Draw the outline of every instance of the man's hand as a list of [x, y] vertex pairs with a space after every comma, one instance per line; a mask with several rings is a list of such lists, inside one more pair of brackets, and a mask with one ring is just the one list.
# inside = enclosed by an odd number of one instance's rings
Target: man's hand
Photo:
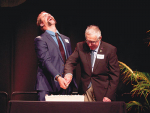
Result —
[[57, 78], [57, 82], [58, 81], [61, 88], [66, 89], [67, 89], [68, 85], [68, 84], [65, 79], [60, 76]]
[[104, 97], [103, 100], [103, 102], [111, 102], [111, 101], [108, 97]]
[[72, 75], [70, 74], [66, 74], [64, 78], [65, 79], [67, 83], [67, 88], [72, 80]]

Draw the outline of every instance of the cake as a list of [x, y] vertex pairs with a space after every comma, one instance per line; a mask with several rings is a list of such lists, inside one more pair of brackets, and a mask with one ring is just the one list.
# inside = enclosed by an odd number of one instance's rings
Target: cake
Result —
[[46, 95], [45, 98], [46, 101], [61, 101], [66, 102], [64, 101], [69, 102], [73, 101], [80, 102], [84, 102], [84, 95]]

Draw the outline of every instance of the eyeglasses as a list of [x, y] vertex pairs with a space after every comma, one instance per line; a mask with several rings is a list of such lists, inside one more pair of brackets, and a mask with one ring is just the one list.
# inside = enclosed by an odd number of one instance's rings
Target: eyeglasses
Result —
[[86, 40], [86, 43], [96, 44], [99, 40], [99, 39], [96, 41], [92, 41]]

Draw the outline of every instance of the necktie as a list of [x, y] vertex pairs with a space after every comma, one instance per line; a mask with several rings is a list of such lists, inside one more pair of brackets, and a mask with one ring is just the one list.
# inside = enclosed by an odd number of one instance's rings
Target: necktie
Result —
[[91, 53], [91, 65], [93, 69], [93, 67], [94, 55], [94, 50], [92, 50]]
[[55, 35], [57, 39], [59, 47], [59, 49], [61, 53], [64, 63], [66, 62], [65, 52], [62, 44], [59, 38], [57, 33], [55, 33]]

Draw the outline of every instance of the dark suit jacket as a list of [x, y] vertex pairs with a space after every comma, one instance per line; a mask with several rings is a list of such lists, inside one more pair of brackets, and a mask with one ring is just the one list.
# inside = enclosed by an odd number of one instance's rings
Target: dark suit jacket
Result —
[[[58, 46], [50, 35], [46, 32], [45, 32], [40, 36], [36, 37], [34, 41], [35, 43], [35, 50], [37, 55], [38, 61], [37, 79], [36, 86], [36, 90], [41, 90], [53, 92], [58, 92], [60, 89], [59, 83], [53, 79], [58, 74], [62, 75], [63, 78], [64, 76], [64, 64], [63, 59], [62, 57]], [[61, 37], [64, 43], [66, 49], [66, 53], [67, 59], [69, 56], [72, 52], [71, 48], [70, 39], [67, 37], [61, 34]]]
[[117, 50], [116, 47], [113, 46], [105, 42], [101, 41], [101, 43], [98, 51], [97, 56], [94, 67], [93, 72], [92, 71], [91, 62], [90, 49], [86, 43], [84, 42], [78, 42], [76, 48], [73, 53], [68, 59], [65, 66], [65, 74], [68, 73], [73, 73], [73, 71], [77, 63], [80, 63], [81, 69], [81, 78], [82, 86], [84, 93], [85, 93], [88, 88], [89, 83], [92, 82], [92, 87], [93, 85], [94, 92], [96, 99], [96, 101], [102, 101], [103, 97], [107, 97], [114, 101], [115, 97], [115, 94], [119, 80], [120, 71], [119, 66], [118, 59], [116, 54]]

